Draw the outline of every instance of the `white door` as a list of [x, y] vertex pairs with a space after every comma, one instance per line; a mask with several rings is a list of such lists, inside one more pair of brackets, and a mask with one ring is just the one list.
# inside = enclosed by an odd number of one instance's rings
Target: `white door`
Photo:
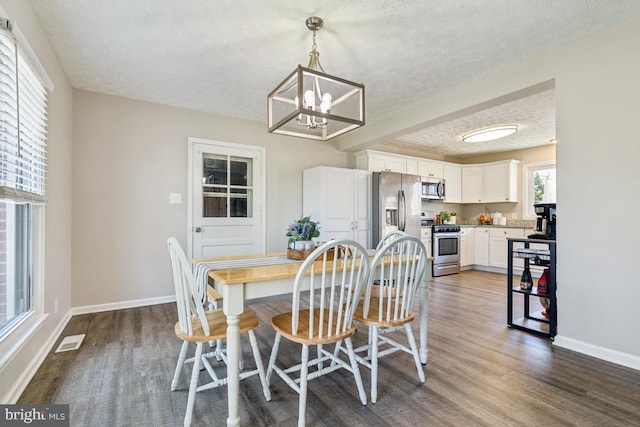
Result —
[[257, 254], [265, 252], [266, 238], [263, 206], [265, 202], [265, 168], [264, 161], [265, 149], [261, 147], [190, 138], [189, 143], [190, 154], [189, 170], [191, 179], [189, 189], [191, 213], [190, 219], [192, 258]]

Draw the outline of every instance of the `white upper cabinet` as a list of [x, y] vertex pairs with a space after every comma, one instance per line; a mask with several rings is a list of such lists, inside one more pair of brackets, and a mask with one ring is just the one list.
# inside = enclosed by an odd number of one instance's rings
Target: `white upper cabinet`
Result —
[[484, 194], [485, 202], [518, 202], [518, 168], [519, 162], [514, 159], [509, 161], [492, 163], [484, 165]]
[[416, 175], [420, 175], [418, 171], [418, 166], [419, 160], [415, 158], [407, 158], [406, 161], [406, 166], [405, 171], [407, 174]]
[[417, 175], [425, 177], [443, 178], [443, 164], [440, 162], [425, 160], [417, 160]]
[[406, 173], [406, 159], [399, 157], [391, 156], [387, 158], [386, 166], [385, 170], [393, 172]]
[[460, 165], [445, 163], [442, 165], [443, 169], [443, 173], [442, 177], [445, 181], [445, 202], [450, 203], [462, 203], [462, 169]]
[[504, 161], [478, 165], [462, 165], [462, 203], [468, 203], [518, 202], [518, 169], [519, 161], [515, 160]]
[[479, 203], [518, 202], [518, 176], [519, 160], [508, 160], [482, 164], [473, 164], [463, 165], [389, 153], [368, 150], [356, 154], [356, 168], [373, 172], [388, 171], [417, 175], [425, 177], [445, 178], [445, 203]]
[[480, 165], [464, 165], [461, 172], [462, 180], [462, 203], [480, 203], [484, 201], [483, 184], [483, 167]]
[[374, 172], [389, 171], [403, 173], [407, 173], [407, 160], [406, 156], [397, 155], [379, 152], [366, 151], [357, 154], [356, 160], [357, 168]]
[[366, 160], [366, 168], [359, 168], [377, 172], [387, 170], [387, 161], [388, 157], [382, 155], [370, 154]]

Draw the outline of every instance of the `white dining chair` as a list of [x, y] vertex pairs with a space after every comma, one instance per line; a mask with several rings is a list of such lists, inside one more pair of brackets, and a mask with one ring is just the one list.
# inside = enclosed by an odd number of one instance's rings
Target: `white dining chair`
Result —
[[[355, 349], [357, 361], [371, 369], [371, 402], [377, 403], [377, 383], [379, 358], [400, 351], [412, 354], [420, 382], [425, 383], [425, 376], [411, 325], [415, 317], [412, 307], [417, 288], [425, 276], [427, 261], [426, 248], [419, 238], [404, 235], [389, 241], [377, 251], [371, 262], [370, 274], [364, 294], [354, 314], [354, 320], [361, 325], [368, 326], [369, 336], [369, 344]], [[407, 345], [385, 335], [403, 328], [406, 334]]]
[[[366, 249], [357, 242], [349, 240], [332, 240], [321, 245], [305, 259], [297, 273], [293, 284], [292, 311], [274, 316], [271, 323], [276, 333], [267, 372], [267, 379], [269, 383], [273, 372], [277, 373], [299, 396], [298, 426], [305, 426], [305, 419], [308, 381], [330, 373], [342, 367], [353, 374], [362, 405], [366, 405], [367, 400], [352, 344], [351, 337], [355, 330], [352, 317], [365, 285], [369, 272], [369, 260]], [[302, 345], [300, 363], [290, 367], [277, 365], [278, 353], [282, 337], [291, 341]], [[316, 358], [309, 360], [309, 346], [316, 346]], [[333, 351], [329, 351], [324, 347], [334, 343]], [[348, 356], [348, 362], [342, 356], [345, 352]]]
[[[196, 392], [222, 386], [227, 383], [227, 378], [219, 376], [215, 371], [209, 359], [213, 356], [219, 356], [226, 364], [226, 352], [218, 351], [203, 355], [203, 346], [211, 342], [225, 338], [227, 325], [226, 317], [221, 309], [205, 310], [207, 300], [202, 287], [196, 284], [190, 265], [181, 247], [176, 239], [172, 237], [167, 240], [171, 262], [176, 295], [176, 302], [178, 314], [178, 320], [174, 328], [176, 335], [183, 341], [171, 386], [172, 391], [176, 390], [183, 366], [187, 363], [193, 363], [185, 416], [184, 425], [188, 427], [191, 423]], [[253, 329], [260, 323], [254, 313], [246, 309], [239, 319], [240, 333], [247, 332], [249, 336], [255, 362], [257, 368], [240, 372], [240, 380], [257, 374], [260, 378], [265, 399], [270, 402], [271, 397], [261, 357]], [[209, 383], [198, 385], [201, 365], [205, 368], [211, 378]], [[194, 343], [196, 347], [194, 357], [186, 359], [189, 343]]]
[[376, 250], [380, 249], [383, 246], [387, 243], [395, 239], [396, 238], [404, 236], [405, 234], [403, 231], [399, 230], [395, 230], [388, 233], [381, 239], [377, 245]]

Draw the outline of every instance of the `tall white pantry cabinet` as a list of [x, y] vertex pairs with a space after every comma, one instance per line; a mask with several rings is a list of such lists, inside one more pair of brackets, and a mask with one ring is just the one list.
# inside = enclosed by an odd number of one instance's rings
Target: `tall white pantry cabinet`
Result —
[[371, 172], [365, 170], [318, 166], [303, 171], [303, 216], [309, 216], [320, 223], [320, 236], [317, 240], [323, 242], [332, 239], [350, 239], [358, 241], [366, 248], [370, 248], [371, 234], [371, 205], [372, 195]]

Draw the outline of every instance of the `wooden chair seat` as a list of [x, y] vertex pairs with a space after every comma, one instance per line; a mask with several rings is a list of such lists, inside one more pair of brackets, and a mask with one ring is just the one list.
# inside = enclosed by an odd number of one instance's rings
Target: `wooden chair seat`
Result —
[[[329, 344], [341, 341], [352, 335], [355, 330], [353, 325], [346, 331], [331, 335], [325, 335], [320, 337], [314, 335], [309, 339], [310, 331], [310, 316], [309, 311], [305, 310], [299, 312], [299, 321], [297, 334], [291, 334], [293, 313], [292, 312], [284, 313], [277, 315], [272, 318], [272, 325], [277, 332], [287, 339], [296, 343], [312, 345], [323, 344]], [[319, 328], [320, 313], [319, 309], [314, 309], [314, 321], [313, 330], [318, 332]], [[329, 310], [324, 310], [325, 314], [322, 327], [324, 331], [328, 331], [330, 317]], [[334, 312], [332, 325], [336, 325], [338, 321], [337, 315]]]
[[[353, 374], [361, 403], [366, 406], [367, 400], [351, 338], [355, 330], [352, 316], [369, 275], [369, 258], [365, 247], [352, 240], [331, 240], [319, 246], [304, 261], [297, 272], [292, 291], [292, 311], [275, 315], [272, 319], [275, 336], [266, 376], [268, 384], [274, 372], [290, 387], [299, 394], [298, 413], [298, 427], [304, 427], [305, 421], [308, 382], [340, 369], [345, 369]], [[300, 361], [292, 366], [284, 366], [277, 360], [282, 337], [301, 346]], [[316, 355], [310, 359], [310, 346], [316, 347]], [[344, 359], [344, 354], [348, 354], [348, 361]], [[324, 348], [330, 344], [334, 349]], [[301, 292], [305, 292], [305, 297], [301, 298]], [[334, 256], [341, 253], [343, 258]]]
[[[193, 331], [192, 336], [181, 330], [179, 322], [175, 323], [175, 333], [182, 340], [190, 342], [207, 342], [226, 338], [227, 321], [222, 309], [211, 310], [206, 311], [205, 314], [210, 331], [209, 335], [205, 334], [203, 330], [202, 325], [198, 316], [191, 316], [191, 320]], [[255, 314], [249, 310], [246, 310], [241, 314], [239, 323], [240, 333], [247, 332], [255, 328], [259, 325], [259, 321]]]
[[393, 328], [413, 321], [415, 317], [415, 313], [411, 312], [408, 316], [397, 319], [386, 319], [386, 314], [389, 304], [388, 300], [384, 299], [382, 301], [382, 316], [380, 316], [380, 310], [379, 299], [372, 296], [368, 316], [365, 317], [363, 313], [364, 301], [360, 302], [354, 314], [354, 320], [368, 326], [375, 326], [381, 328]]
[[[191, 425], [196, 392], [226, 385], [228, 379], [217, 374], [209, 359], [213, 356], [227, 364], [226, 354], [216, 345], [216, 352], [204, 353], [204, 346], [226, 338], [227, 320], [222, 310], [214, 307], [209, 310], [204, 310], [223, 298], [220, 294], [212, 288], [197, 285], [191, 267], [176, 237], [171, 237], [167, 240], [176, 294], [176, 306], [178, 314], [178, 321], [173, 329], [182, 342], [171, 386], [172, 391], [176, 390], [184, 366], [188, 363], [193, 363], [183, 426], [187, 427]], [[254, 313], [247, 310], [239, 317], [239, 332], [248, 334], [255, 362], [255, 370], [240, 370], [239, 380], [256, 375], [260, 378], [265, 399], [270, 402], [271, 396], [254, 330], [260, 324]], [[211, 381], [200, 385], [201, 367], [208, 373]], [[189, 345], [196, 345], [194, 357], [186, 358]]]
[[[371, 400], [374, 404], [377, 400], [378, 358], [400, 351], [412, 354], [420, 382], [425, 382], [424, 372], [411, 326], [415, 316], [412, 310], [412, 302], [418, 285], [424, 276], [427, 265], [426, 249], [421, 241], [413, 236], [397, 235], [390, 239], [384, 238], [385, 243], [379, 245], [371, 264], [370, 274], [363, 298], [359, 301], [352, 320], [369, 328], [368, 344], [355, 349], [357, 360], [371, 370]], [[402, 343], [388, 334], [404, 328], [407, 344]], [[366, 353], [362, 357], [357, 353]]]

